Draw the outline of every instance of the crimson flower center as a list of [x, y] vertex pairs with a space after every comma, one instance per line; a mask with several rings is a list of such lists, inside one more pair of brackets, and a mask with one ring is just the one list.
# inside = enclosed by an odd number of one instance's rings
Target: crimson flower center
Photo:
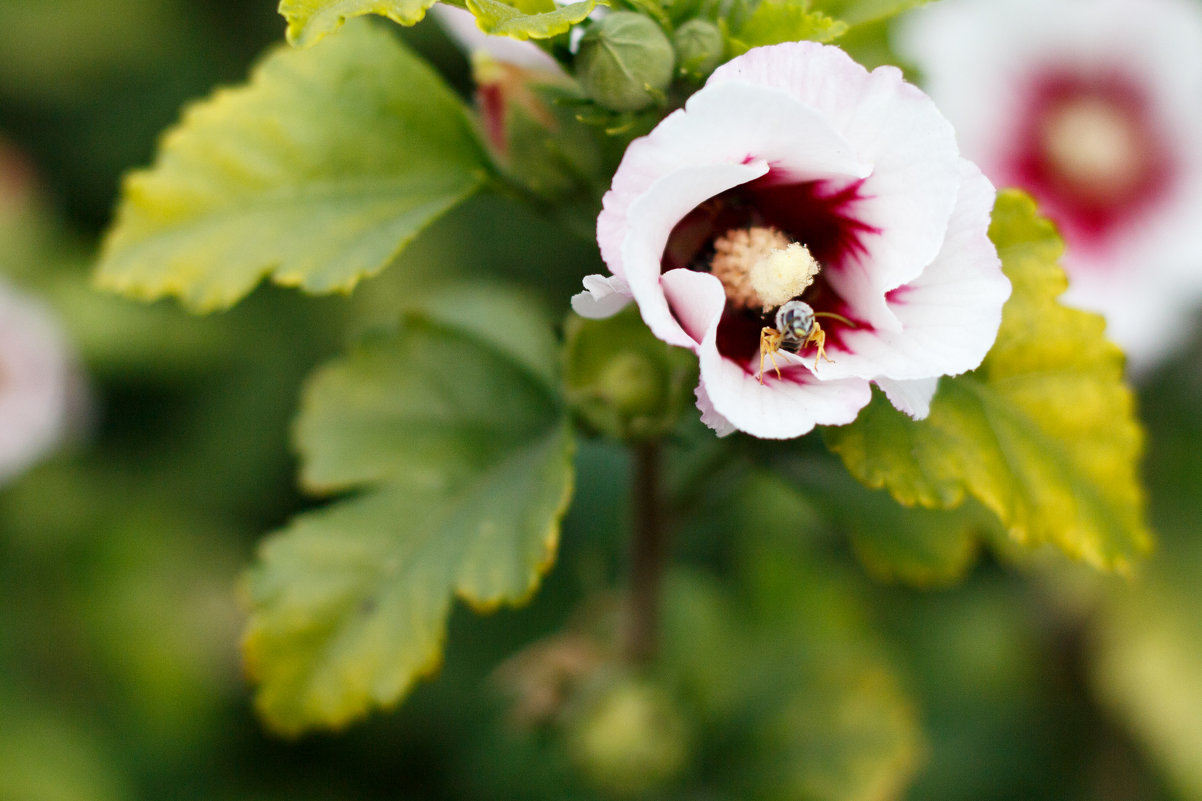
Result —
[[[867, 252], [866, 238], [880, 232], [858, 219], [855, 212], [862, 199], [862, 180], [794, 182], [774, 169], [765, 176], [707, 200], [683, 218], [672, 230], [661, 263], [662, 271], [681, 268], [711, 272], [719, 241], [733, 231], [764, 227], [776, 230], [789, 242], [803, 245], [822, 268], [804, 292], [804, 300], [818, 312], [837, 314], [861, 326], [854, 309], [837, 292], [829, 279], [840, 271], [852, 268], [852, 262]], [[773, 325], [774, 308], [764, 308], [732, 301], [728, 286], [728, 301], [718, 330], [717, 347], [723, 355], [750, 370], [758, 363], [761, 328]], [[839, 349], [841, 326], [837, 324], [827, 328], [827, 350]]]
[[1016, 122], [1004, 182], [1014, 182], [1030, 190], [1065, 232], [1073, 248], [1103, 248], [1114, 233], [1167, 195], [1172, 179], [1172, 152], [1154, 117], [1151, 102], [1142, 86], [1122, 74], [1080, 74], [1053, 70], [1033, 78], [1026, 92], [1027, 101]]

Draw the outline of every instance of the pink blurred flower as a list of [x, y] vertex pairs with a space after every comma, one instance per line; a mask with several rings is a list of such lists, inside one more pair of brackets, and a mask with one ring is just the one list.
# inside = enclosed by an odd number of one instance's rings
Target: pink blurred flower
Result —
[[946, 0], [908, 16], [898, 28], [897, 47], [921, 68], [928, 91], [956, 126], [962, 150], [997, 183], [1017, 185], [1030, 191], [1059, 226], [1068, 246], [1064, 264], [1072, 279], [1066, 302], [1106, 314], [1109, 336], [1125, 348], [1135, 369], [1146, 368], [1165, 356], [1190, 333], [1189, 318], [1202, 298], [1202, 154], [1197, 142], [1202, 126], [1202, 6], [1190, 0]]
[[25, 470], [60, 443], [78, 411], [81, 387], [72, 352], [56, 320], [42, 305], [7, 286], [0, 284], [0, 483], [7, 482]]
[[486, 137], [494, 152], [503, 158], [508, 157], [509, 145], [506, 117], [510, 106], [516, 106], [550, 129], [556, 124], [550, 111], [531, 89], [533, 85], [554, 83], [566, 80], [566, 76], [556, 60], [531, 41], [487, 34], [479, 28], [473, 15], [467, 10], [438, 3], [429, 11], [450, 37], [471, 59], [474, 80], [477, 86], [476, 97]]
[[[755, 49], [719, 68], [686, 105], [630, 145], [606, 195], [597, 228], [601, 253], [613, 276], [590, 276], [572, 306], [584, 316], [607, 316], [633, 298], [650, 329], [665, 342], [692, 349], [699, 355], [701, 379], [697, 394], [703, 421], [722, 434], [736, 429], [765, 438], [799, 437], [817, 425], [849, 423], [870, 398], [872, 382], [881, 387], [896, 407], [918, 418], [926, 415], [939, 378], [976, 368], [994, 341], [1009, 286], [986, 231], [995, 191], [979, 170], [959, 156], [952, 128], [926, 96], [889, 67], [868, 72], [837, 48], [802, 42]], [[828, 361], [818, 357], [813, 346], [775, 353], [781, 377], [769, 366], [759, 382], [760, 334], [789, 294], [794, 293], [820, 313], [840, 316], [822, 318]], [[784, 279], [752, 279], [771, 253], [745, 257], [747, 238], [778, 242], [777, 253], [802, 244], [816, 262]]]

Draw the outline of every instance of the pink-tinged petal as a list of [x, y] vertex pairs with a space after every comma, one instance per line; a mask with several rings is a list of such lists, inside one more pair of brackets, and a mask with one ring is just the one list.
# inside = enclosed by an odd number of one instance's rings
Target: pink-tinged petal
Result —
[[726, 301], [724, 290], [720, 281], [712, 274], [683, 269], [676, 269], [663, 274], [661, 281], [664, 294], [670, 308], [683, 330], [690, 337], [693, 350], [699, 347], [708, 332], [719, 324]]
[[915, 419], [924, 419], [930, 414], [930, 404], [938, 387], [939, 377], [907, 380], [880, 379], [876, 381], [894, 407]]
[[[690, 346], [692, 342], [671, 313], [660, 285], [661, 260], [670, 233], [675, 223], [701, 202], [715, 194], [766, 172], [766, 164], [752, 164], [719, 164], [682, 168], [658, 180], [628, 206], [623, 225], [620, 229], [611, 228], [604, 209], [598, 224], [598, 238], [603, 254], [610, 253], [606, 260], [614, 274], [625, 279], [645, 321], [656, 336], [673, 345]], [[619, 255], [613, 257], [615, 246]]]
[[26, 469], [59, 443], [68, 429], [80, 389], [71, 353], [64, 336], [50, 313], [32, 300], [0, 286], [0, 482], [8, 481]]
[[701, 380], [695, 390], [695, 395], [697, 402], [697, 406], [701, 413], [700, 419], [706, 425], [713, 430], [718, 437], [725, 437], [738, 430], [733, 424], [714, 409], [705, 388], [704, 380]]
[[783, 370], [783, 378], [777, 379], [774, 374], [766, 376], [763, 384], [758, 383], [755, 372], [720, 356], [712, 335], [703, 342], [699, 352], [701, 376], [714, 410], [737, 428], [757, 437], [775, 439], [793, 438], [808, 433], [817, 425], [841, 425], [851, 422], [872, 397], [869, 381], [858, 379], [821, 381], [804, 369]]
[[[938, 252], [958, 183], [958, 151], [952, 127], [925, 93], [905, 82], [899, 70], [885, 66], [869, 72], [840, 50], [810, 42], [794, 42], [754, 50], [718, 68], [706, 84], [746, 83], [782, 89], [817, 111], [850, 143], [859, 158], [873, 165], [873, 172], [862, 185], [856, 209], [857, 221], [879, 232], [867, 240], [867, 252], [859, 256], [855, 269], [843, 270], [828, 277], [839, 293], [865, 303], [917, 276]], [[879, 301], [865, 310], [874, 326], [893, 327], [887, 309]]]
[[994, 341], [1000, 324], [1002, 308], [1012, 289], [1002, 271], [996, 249], [988, 237], [988, 227], [995, 194], [993, 186], [973, 164], [961, 160], [962, 178], [955, 211], [949, 223], [942, 251], [918, 278], [888, 295], [890, 306], [902, 326], [899, 332], [840, 327], [839, 346], [831, 348], [833, 364], [824, 365], [824, 375], [835, 377], [867, 377], [887, 376], [894, 379], [915, 379], [963, 373], [978, 366]]
[[593, 319], [600, 319], [609, 317], [621, 310], [633, 299], [628, 286], [623, 279], [614, 276], [588, 275], [583, 279], [584, 291], [572, 297], [571, 302], [572, 309], [580, 316]]

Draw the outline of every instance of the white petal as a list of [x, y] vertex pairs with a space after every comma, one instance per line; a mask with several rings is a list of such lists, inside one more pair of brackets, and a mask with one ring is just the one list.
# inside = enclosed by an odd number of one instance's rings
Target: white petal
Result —
[[714, 409], [706, 391], [704, 380], [701, 380], [695, 390], [695, 395], [698, 409], [702, 412], [700, 418], [702, 422], [713, 430], [718, 437], [724, 437], [734, 433], [737, 429], [733, 424]]
[[600, 319], [609, 317], [621, 310], [633, 299], [625, 280], [614, 276], [606, 276], [595, 274], [587, 276], [583, 279], [584, 291], [572, 297], [571, 304], [574, 311], [581, 316], [592, 319]]
[[763, 385], [759, 383], [751, 366], [737, 365], [719, 354], [714, 339], [709, 337], [699, 351], [701, 375], [714, 410], [739, 429], [758, 437], [776, 439], [793, 438], [807, 433], [817, 425], [839, 425], [851, 422], [871, 398], [870, 382], [858, 379], [820, 381], [807, 370], [796, 368], [784, 371], [780, 380], [773, 374], [766, 374]]
[[823, 376], [912, 379], [958, 374], [977, 367], [993, 344], [1000, 324], [1002, 308], [1012, 288], [1002, 272], [996, 249], [988, 237], [988, 228], [995, 192], [989, 181], [969, 162], [961, 160], [962, 179], [957, 206], [948, 226], [946, 241], [940, 253], [916, 280], [890, 295], [890, 306], [903, 327], [899, 333], [861, 329], [841, 329], [842, 343], [832, 354], [833, 364], [823, 365]]
[[937, 389], [939, 377], [925, 379], [905, 380], [879, 379], [875, 382], [884, 392], [894, 407], [913, 418], [919, 420], [924, 419], [929, 415], [931, 402]]

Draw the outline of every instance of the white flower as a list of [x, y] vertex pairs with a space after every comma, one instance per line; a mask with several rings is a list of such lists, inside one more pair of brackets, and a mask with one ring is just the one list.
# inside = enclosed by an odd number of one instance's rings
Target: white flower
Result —
[[1135, 369], [1147, 368], [1171, 352], [1190, 332], [1189, 319], [1202, 297], [1202, 152], [1197, 137], [1202, 128], [1202, 6], [1191, 0], [946, 0], [908, 16], [898, 30], [897, 47], [921, 68], [928, 91], [956, 126], [961, 148], [997, 183], [1021, 186], [1031, 192], [1062, 231], [1068, 247], [1063, 263], [1072, 280], [1065, 301], [1107, 316], [1109, 336], [1126, 349]]
[[[697, 352], [702, 376], [697, 394], [703, 420], [721, 434], [736, 429], [761, 437], [784, 438], [802, 435], [817, 425], [850, 423], [871, 397], [871, 383], [879, 385], [898, 408], [918, 418], [926, 415], [939, 378], [976, 368], [994, 341], [1009, 288], [987, 230], [995, 190], [980, 172], [959, 156], [952, 128], [927, 97], [888, 66], [869, 73], [837, 48], [802, 41], [755, 49], [719, 68], [686, 105], [628, 147], [598, 219], [598, 242], [613, 277], [590, 276], [572, 306], [585, 317], [612, 314], [621, 298], [636, 300], [646, 324], [662, 340]], [[817, 313], [826, 337], [823, 359], [815, 342], [771, 353], [760, 383], [761, 334], [776, 323], [772, 305], [753, 285], [752, 275], [782, 274]], [[751, 268], [794, 243], [797, 263], [785, 271]]]
[[38, 303], [4, 285], [0, 285], [0, 483], [7, 482], [28, 468], [58, 444], [66, 432], [79, 397], [79, 385], [74, 360], [66, 339], [53, 316]]

